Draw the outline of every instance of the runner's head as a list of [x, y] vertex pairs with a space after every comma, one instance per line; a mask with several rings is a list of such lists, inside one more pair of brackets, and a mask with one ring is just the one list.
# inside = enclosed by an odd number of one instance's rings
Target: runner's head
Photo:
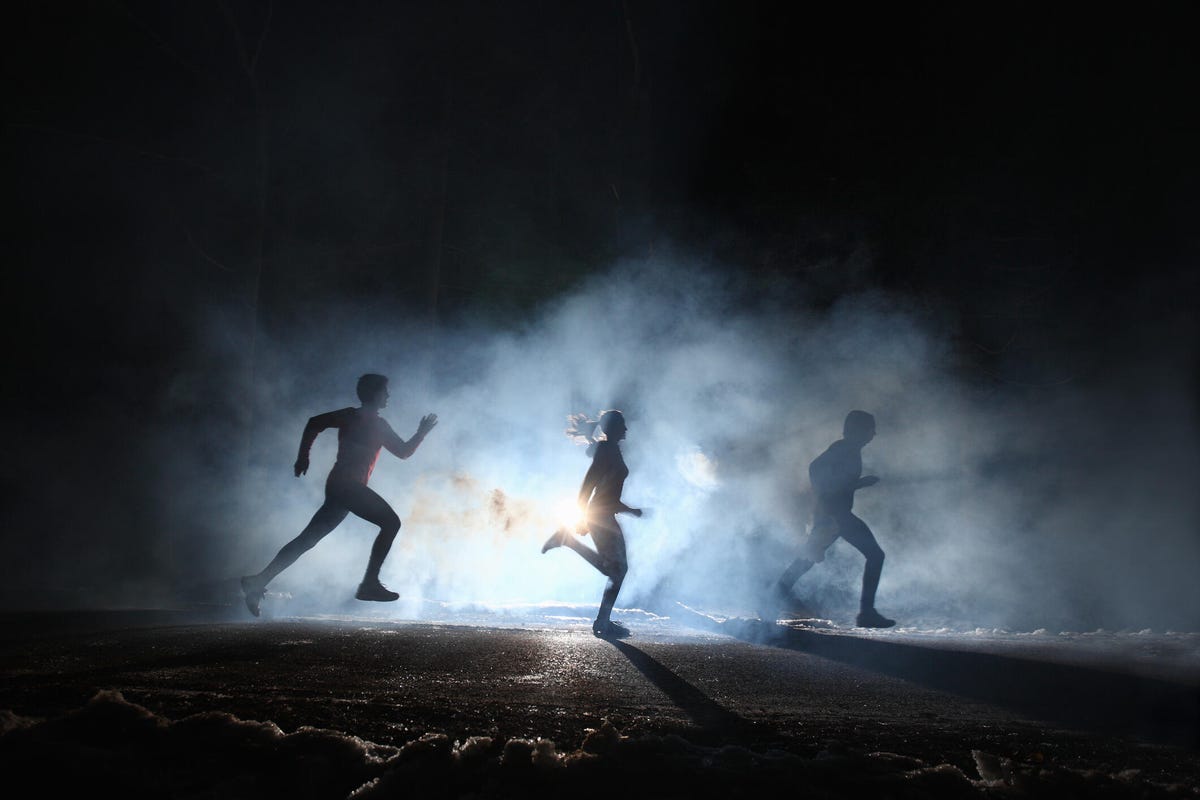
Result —
[[607, 440], [616, 442], [625, 438], [627, 427], [624, 417], [621, 411], [617, 410], [606, 410], [600, 416], [599, 425]]
[[860, 446], [869, 443], [874, 437], [876, 433], [876, 427], [875, 418], [867, 412], [859, 410], [852, 410], [846, 417], [843, 428], [843, 437], [847, 440]]
[[358, 379], [356, 391], [363, 407], [378, 409], [386, 407], [388, 398], [388, 378], [378, 374], [364, 374]]

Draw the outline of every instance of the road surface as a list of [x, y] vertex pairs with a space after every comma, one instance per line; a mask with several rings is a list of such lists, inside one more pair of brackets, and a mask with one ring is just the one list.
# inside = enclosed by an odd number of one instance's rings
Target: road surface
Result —
[[903, 639], [721, 622], [640, 630], [624, 642], [600, 640], [581, 624], [496, 627], [343, 618], [210, 621], [176, 612], [11, 613], [0, 617], [0, 764], [67, 790], [106, 784], [129, 795], [297, 797], [398, 796], [500, 796], [565, 792], [591, 797], [661, 779], [683, 796], [751, 796], [783, 779], [818, 795], [843, 796], [848, 786], [893, 796], [1004, 796], [1056, 786], [1056, 796], [1200, 796], [1199, 692], [1190, 674], [1162, 675], [956, 647], [929, 647]]

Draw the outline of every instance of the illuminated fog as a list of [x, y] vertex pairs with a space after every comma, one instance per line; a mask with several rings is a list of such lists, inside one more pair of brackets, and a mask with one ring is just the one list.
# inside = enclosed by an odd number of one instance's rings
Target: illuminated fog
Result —
[[[183, 431], [227, 441], [232, 472], [207, 468], [183, 452], [161, 474], [168, 515], [188, 512], [192, 533], [175, 535], [163, 560], [175, 584], [217, 581], [260, 569], [317, 509], [336, 448], [336, 431], [319, 437], [306, 478], [290, 475], [301, 428], [312, 414], [355, 404], [355, 377], [371, 370], [391, 376], [391, 405], [382, 412], [402, 437], [411, 435], [421, 414], [436, 412], [441, 423], [408, 462], [382, 453], [370, 485], [391, 503], [404, 523], [381, 578], [404, 596], [392, 609], [397, 616], [421, 616], [420, 600], [487, 605], [598, 601], [604, 579], [566, 549], [542, 555], [539, 547], [569, 509], [589, 460], [565, 434], [568, 414], [620, 407], [628, 419], [626, 501], [650, 510], [643, 519], [621, 516], [632, 565], [617, 605], [666, 610], [676, 601], [724, 614], [753, 614], [756, 593], [792, 559], [808, 521], [807, 463], [839, 436], [844, 413], [858, 407], [876, 415], [879, 435], [864, 451], [864, 471], [883, 481], [857, 494], [856, 507], [887, 553], [877, 606], [903, 624], [1080, 628], [1199, 625], [1200, 591], [1190, 578], [1200, 561], [1193, 486], [1197, 463], [1195, 418], [1171, 371], [1145, 366], [1155, 407], [1121, 402], [1123, 373], [1105, 376], [1112, 385], [1066, 386], [1036, 391], [962, 379], [956, 362], [953, 315], [945, 309], [919, 309], [879, 292], [847, 297], [828, 310], [811, 310], [801, 289], [781, 285], [767, 302], [686, 257], [627, 263], [517, 322], [447, 321], [433, 332], [423, 321], [396, 320], [382, 311], [347, 308], [264, 344], [251, 468], [234, 456], [240, 442], [232, 430]], [[270, 587], [291, 594], [289, 614], [344, 610], [362, 571], [375, 529], [353, 516]], [[862, 556], [841, 541], [796, 585], [797, 594], [830, 614], [847, 613], [856, 603]], [[175, 395], [182, 408], [205, 400], [187, 394], [185, 370]], [[222, 317], [215, 314], [202, 335], [217, 339]]]

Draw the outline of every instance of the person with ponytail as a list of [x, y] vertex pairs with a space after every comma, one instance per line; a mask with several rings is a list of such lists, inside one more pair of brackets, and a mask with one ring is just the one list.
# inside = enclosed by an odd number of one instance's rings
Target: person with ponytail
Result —
[[[576, 533], [592, 536], [595, 550], [583, 543], [575, 533], [564, 527], [555, 532], [543, 545], [542, 553], [561, 546], [572, 549], [608, 578], [597, 616], [592, 627], [594, 635], [607, 638], [622, 638], [629, 635], [628, 629], [611, 619], [611, 612], [628, 569], [625, 541], [622, 530], [616, 519], [616, 513], [627, 513], [640, 517], [643, 511], [624, 504], [621, 499], [624, 483], [630, 473], [622, 457], [619, 443], [626, 437], [627, 427], [622, 411], [608, 409], [596, 421], [582, 414], [569, 416], [571, 426], [566, 433], [579, 443], [587, 443], [592, 462], [582, 482], [578, 499], [581, 509], [585, 509], [585, 522], [580, 524]], [[593, 436], [598, 425], [600, 437]]]

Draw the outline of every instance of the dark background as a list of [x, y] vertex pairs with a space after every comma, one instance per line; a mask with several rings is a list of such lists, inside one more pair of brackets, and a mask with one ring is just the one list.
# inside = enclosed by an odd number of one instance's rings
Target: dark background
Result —
[[[1195, 26], [1183, 2], [1116, 11], [1037, 4], [783, 4], [626, 2], [564, 3], [98, 3], [10, 6], [5, 27], [6, 348], [3, 536], [9, 569], [50, 575], [83, 537], [154, 538], [142, 478], [170, 449], [145, 446], [145, 433], [178, 409], [169, 396], [185, 363], [206, 420], [225, 418], [231, 431], [253, 424], [254, 383], [275, 343], [351, 304], [364, 320], [410, 318], [448, 329], [470, 320], [508, 328], [617, 260], [676, 250], [745, 279], [748, 300], [796, 285], [817, 310], [850, 293], [878, 287], [950, 317], [963, 380], [1033, 393], [1065, 383], [1108, 386], [1131, 365], [1186, 364], [1181, 380], [1196, 410], [1197, 163]], [[218, 347], [199, 332], [216, 314], [226, 340]], [[1181, 435], [1194, 436], [1195, 419], [1180, 420]], [[1143, 403], [1135, 382], [1123, 402]]]

